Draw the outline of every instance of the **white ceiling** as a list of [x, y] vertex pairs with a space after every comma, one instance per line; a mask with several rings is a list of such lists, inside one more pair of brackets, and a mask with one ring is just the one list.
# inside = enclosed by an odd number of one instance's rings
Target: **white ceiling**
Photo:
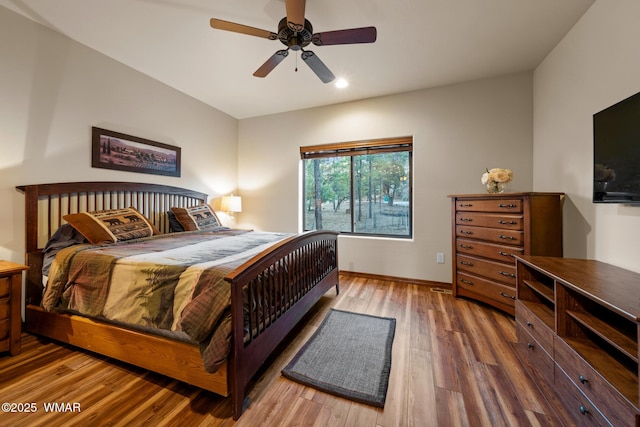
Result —
[[286, 15], [284, 0], [1, 0], [0, 4], [22, 14], [106, 55], [239, 119], [415, 90], [532, 69], [539, 64], [592, 4], [594, 0], [307, 0], [305, 17], [312, 23], [315, 32], [370, 26], [377, 26], [378, 38], [374, 44], [309, 46], [337, 76], [349, 78], [350, 87], [339, 90], [332, 83], [323, 84], [293, 51], [267, 78], [253, 78], [252, 73], [276, 51], [283, 48], [281, 42], [212, 29], [208, 21], [213, 17], [276, 32], [279, 20]]

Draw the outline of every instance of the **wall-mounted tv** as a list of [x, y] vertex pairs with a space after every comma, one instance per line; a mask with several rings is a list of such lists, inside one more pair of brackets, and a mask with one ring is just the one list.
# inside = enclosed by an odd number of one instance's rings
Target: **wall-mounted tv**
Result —
[[640, 92], [593, 115], [594, 139], [594, 158], [593, 203], [613, 203], [640, 204]]

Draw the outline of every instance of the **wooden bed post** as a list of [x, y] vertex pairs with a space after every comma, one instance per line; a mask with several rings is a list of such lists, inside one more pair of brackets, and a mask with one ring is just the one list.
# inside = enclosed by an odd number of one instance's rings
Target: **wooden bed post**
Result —
[[36, 251], [38, 248], [38, 196], [37, 186], [29, 185], [31, 186], [25, 186], [19, 187], [17, 188], [25, 192], [25, 250], [27, 253]]

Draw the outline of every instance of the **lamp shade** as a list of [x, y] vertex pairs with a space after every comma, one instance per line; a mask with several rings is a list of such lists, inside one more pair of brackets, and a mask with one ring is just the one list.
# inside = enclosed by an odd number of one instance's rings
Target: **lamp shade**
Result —
[[223, 196], [221, 200], [221, 210], [224, 212], [242, 212], [242, 202], [240, 196], [236, 196], [230, 195], [232, 196]]

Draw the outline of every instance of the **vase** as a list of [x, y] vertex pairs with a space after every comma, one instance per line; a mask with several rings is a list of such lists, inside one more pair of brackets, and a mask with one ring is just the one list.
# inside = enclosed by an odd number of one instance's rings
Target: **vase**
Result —
[[594, 184], [594, 191], [597, 192], [606, 192], [607, 187], [608, 183], [607, 181], [595, 181]]
[[506, 190], [507, 186], [507, 183], [501, 182], [488, 182], [486, 185], [486, 189], [488, 193], [490, 193], [497, 194], [502, 193]]

